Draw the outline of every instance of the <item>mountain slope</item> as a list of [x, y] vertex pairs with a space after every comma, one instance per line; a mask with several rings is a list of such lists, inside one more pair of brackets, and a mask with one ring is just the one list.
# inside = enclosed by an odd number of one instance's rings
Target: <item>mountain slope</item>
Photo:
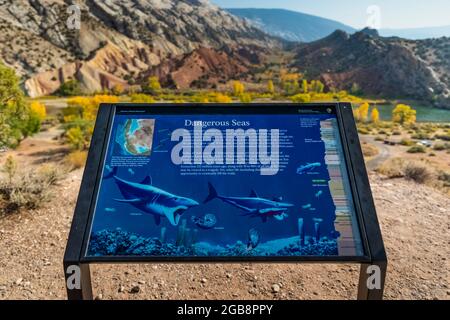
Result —
[[395, 97], [433, 101], [438, 105], [448, 107], [450, 95], [450, 38], [444, 38], [433, 40], [414, 41], [395, 38], [382, 38], [374, 31], [365, 30], [352, 35], [348, 34], [342, 31], [337, 31], [328, 37], [313, 43], [298, 45], [295, 51], [295, 57], [293, 65], [312, 78], [321, 78], [329, 88], [349, 90], [354, 83], [358, 84], [365, 94], [383, 97]]
[[324, 38], [336, 30], [342, 30], [351, 33], [356, 30], [339, 22], [319, 17], [298, 12], [280, 9], [226, 9], [231, 13], [235, 15], [246, 19], [251, 22], [254, 26], [259, 28], [269, 34], [275, 36], [282, 38], [289, 41], [300, 42], [309, 42]]
[[111, 0], [107, 1], [87, 0], [77, 1], [81, 9], [81, 30], [71, 30], [66, 26], [68, 4], [61, 0], [5, 0], [0, 2], [0, 58], [8, 65], [14, 68], [26, 79], [25, 88], [32, 97], [54, 93], [64, 81], [74, 78], [79, 80], [86, 91], [97, 91], [111, 88], [118, 84], [126, 86], [130, 79], [138, 79], [140, 73], [145, 72], [157, 65], [163, 60], [170, 59], [188, 54], [200, 48], [227, 49], [231, 52], [245, 46], [268, 48], [280, 46], [280, 42], [238, 18], [204, 0]]

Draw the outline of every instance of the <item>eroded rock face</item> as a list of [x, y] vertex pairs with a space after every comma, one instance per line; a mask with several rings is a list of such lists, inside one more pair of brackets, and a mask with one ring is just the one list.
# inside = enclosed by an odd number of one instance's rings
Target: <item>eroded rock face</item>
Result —
[[247, 57], [240, 54], [243, 51], [238, 49], [229, 51], [202, 47], [176, 59], [166, 60], [159, 65], [152, 68], [145, 74], [144, 78], [151, 75], [159, 77], [164, 85], [178, 89], [187, 89], [192, 87], [203, 88], [209, 88], [214, 87], [219, 83], [224, 83], [233, 78], [238, 78], [243, 79], [247, 73], [251, 70], [251, 60]]
[[[200, 48], [213, 48], [255, 46], [263, 48], [278, 46], [279, 42], [235, 17], [204, 0], [186, 0], [182, 1], [162, 0], [110, 0], [106, 1], [92, 0], [65, 1], [60, 0], [0, 0], [0, 56], [6, 64], [15, 68], [19, 74], [25, 78], [25, 87], [29, 95], [33, 97], [54, 93], [64, 81], [77, 78], [88, 93], [111, 88], [118, 84], [125, 86], [139, 78], [142, 72], [148, 72], [163, 60], [178, 59]], [[72, 30], [66, 25], [71, 13], [67, 8], [74, 3], [78, 4], [81, 11], [81, 30]], [[191, 80], [181, 80], [186, 75], [178, 74], [182, 86]]]
[[375, 33], [365, 30], [350, 36], [342, 31], [337, 31], [328, 37], [313, 43], [298, 46], [293, 64], [301, 70], [305, 70], [309, 76], [322, 79], [328, 87], [340, 90], [350, 90], [354, 83], [358, 84], [365, 94], [386, 97], [396, 97], [434, 101], [444, 106], [449, 104], [450, 90], [450, 63], [448, 49], [450, 45], [450, 39], [446, 38], [431, 40], [413, 41], [396, 38], [382, 38]]

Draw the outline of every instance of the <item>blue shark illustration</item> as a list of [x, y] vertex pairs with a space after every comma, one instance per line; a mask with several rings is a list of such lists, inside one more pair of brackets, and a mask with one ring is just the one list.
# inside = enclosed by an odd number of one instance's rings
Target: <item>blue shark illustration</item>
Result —
[[199, 203], [191, 199], [175, 195], [160, 189], [152, 185], [152, 181], [150, 176], [146, 177], [141, 183], [130, 182], [120, 178], [117, 175], [117, 166], [112, 170], [107, 166], [108, 173], [105, 177], [105, 179], [114, 179], [124, 199], [114, 199], [115, 201], [129, 204], [142, 211], [153, 215], [155, 219], [155, 223], [159, 226], [162, 217], [166, 217], [172, 226], [178, 226], [182, 214], [190, 208], [199, 205]]
[[270, 200], [259, 197], [254, 190], [249, 197], [225, 197], [219, 195], [211, 183], [209, 183], [209, 195], [204, 202], [205, 203], [217, 198], [246, 212], [243, 216], [260, 217], [265, 223], [269, 217], [272, 217], [279, 221], [281, 221], [288, 217], [286, 211], [295, 205], [288, 203], [283, 203], [281, 198]]
[[314, 163], [308, 163], [305, 165], [300, 166], [297, 170], [297, 174], [302, 175], [309, 171], [312, 171], [313, 169], [321, 167], [321, 163], [320, 162], [316, 162]]

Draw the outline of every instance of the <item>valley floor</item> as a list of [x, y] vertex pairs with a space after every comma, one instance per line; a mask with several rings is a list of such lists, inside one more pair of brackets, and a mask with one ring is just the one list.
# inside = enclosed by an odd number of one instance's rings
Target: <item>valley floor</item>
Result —
[[[91, 268], [95, 297], [102, 299], [355, 299], [359, 268], [351, 265], [287, 265], [247, 264], [225, 265], [158, 265], [102, 265]], [[450, 299], [449, 231], [450, 198], [428, 187], [404, 180], [385, 180], [373, 172], [370, 177], [389, 258], [389, 267], [385, 295], [385, 299]], [[42, 209], [0, 219], [0, 299], [66, 299], [62, 263], [64, 249], [83, 170], [78, 170], [69, 174], [56, 189], [57, 198]], [[273, 285], [278, 285], [281, 289], [274, 292]]]

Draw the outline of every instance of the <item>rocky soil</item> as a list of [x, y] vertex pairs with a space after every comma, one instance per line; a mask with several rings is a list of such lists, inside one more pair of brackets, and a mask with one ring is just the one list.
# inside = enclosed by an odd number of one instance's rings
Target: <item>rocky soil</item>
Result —
[[[222, 265], [156, 264], [152, 265], [98, 265], [91, 268], [95, 295], [99, 299], [355, 299], [359, 268], [349, 265], [238, 264]], [[385, 180], [376, 174], [370, 174], [371, 181], [390, 262], [385, 295], [386, 299], [450, 299], [450, 270], [449, 265], [450, 249], [450, 198], [432, 189], [404, 180]], [[42, 209], [0, 219], [0, 299], [65, 299], [62, 261], [66, 240], [83, 171], [79, 170], [71, 173], [57, 188], [55, 200]]]

